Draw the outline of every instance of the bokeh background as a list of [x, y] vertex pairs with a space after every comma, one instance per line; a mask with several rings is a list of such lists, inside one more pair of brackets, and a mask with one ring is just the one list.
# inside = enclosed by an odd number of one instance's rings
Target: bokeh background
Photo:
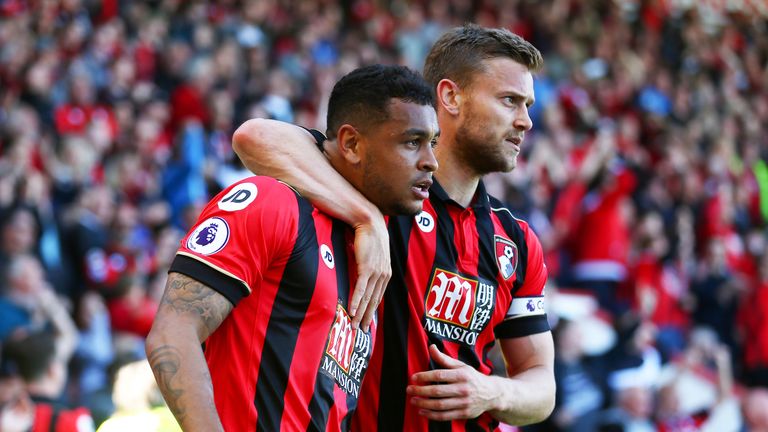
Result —
[[97, 427], [107, 418], [143, 413], [141, 429], [167, 428], [143, 358], [143, 344], [164, 286], [166, 271], [181, 238], [209, 197], [248, 174], [230, 149], [233, 130], [250, 117], [268, 117], [324, 130], [324, 104], [336, 79], [360, 65], [396, 62], [420, 70], [430, 46], [446, 29], [468, 22], [511, 29], [541, 49], [546, 65], [535, 81], [534, 129], [527, 135], [518, 169], [509, 174], [488, 176], [489, 189], [532, 225], [542, 241], [550, 274], [547, 297], [557, 348], [558, 408], [547, 423], [525, 429], [549, 431], [630, 430], [768, 430], [768, 5], [764, 0], [442, 0], [278, 0], [234, 1], [0, 0], [0, 337], [4, 363], [0, 389], [0, 421], [9, 416], [31, 392], [35, 403], [90, 410]]

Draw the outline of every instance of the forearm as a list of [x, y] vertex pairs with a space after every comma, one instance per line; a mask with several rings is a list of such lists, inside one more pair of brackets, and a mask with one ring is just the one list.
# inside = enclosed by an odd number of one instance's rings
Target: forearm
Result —
[[500, 339], [499, 344], [507, 366], [507, 374], [509, 378], [502, 378], [498, 377], [501, 394], [494, 398], [493, 406], [488, 410], [497, 419], [510, 425], [523, 425], [539, 422], [547, 418], [554, 408], [556, 389], [554, 374], [554, 344], [550, 332], [544, 332], [524, 337], [509, 339]]
[[506, 424], [520, 426], [540, 422], [547, 418], [554, 408], [555, 392], [555, 383], [551, 370], [544, 367], [534, 367], [512, 378], [493, 376], [488, 377], [494, 387], [500, 389], [498, 397], [493, 399], [493, 404], [489, 412], [496, 419]]
[[245, 166], [254, 173], [279, 179], [289, 184], [316, 206], [328, 214], [345, 222], [354, 227], [366, 224], [383, 223], [383, 218], [378, 209], [336, 172], [315, 144], [315, 140], [309, 132], [297, 126], [282, 122], [264, 119], [250, 119], [240, 126], [233, 135], [233, 148]]
[[169, 407], [184, 431], [223, 431], [214, 403], [213, 388], [209, 371], [200, 346], [218, 327], [231, 311], [233, 305], [219, 293], [207, 286], [187, 276], [177, 273], [171, 272], [166, 285], [166, 289], [151, 330], [146, 341], [146, 353], [159, 387]]
[[68, 362], [75, 350], [77, 345], [79, 335], [76, 325], [61, 301], [55, 294], [51, 293], [50, 299], [42, 301], [42, 306], [45, 314], [55, 329], [56, 335], [56, 354], [58, 358]]
[[197, 343], [197, 335], [177, 324], [172, 326], [157, 325], [153, 328], [147, 339], [146, 346], [147, 357], [151, 366], [160, 390], [168, 406], [184, 431], [224, 431], [214, 404], [213, 391], [210, 374], [199, 343]]

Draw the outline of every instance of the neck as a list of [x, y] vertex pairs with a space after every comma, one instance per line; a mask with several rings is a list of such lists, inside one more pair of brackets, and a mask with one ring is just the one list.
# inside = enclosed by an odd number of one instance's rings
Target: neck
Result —
[[458, 159], [457, 152], [450, 147], [457, 144], [450, 137], [441, 137], [440, 142], [436, 149], [436, 154], [439, 164], [439, 169], [435, 172], [435, 176], [449, 197], [463, 207], [468, 207], [473, 199], [476, 190], [481, 177]]

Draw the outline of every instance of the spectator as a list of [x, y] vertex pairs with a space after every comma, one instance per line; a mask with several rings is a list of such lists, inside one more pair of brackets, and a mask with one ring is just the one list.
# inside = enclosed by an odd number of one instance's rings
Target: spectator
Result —
[[746, 432], [763, 432], [768, 431], [768, 410], [765, 409], [768, 404], [768, 389], [762, 387], [758, 387], [749, 391], [743, 399], [741, 408], [744, 421], [741, 431]]
[[42, 267], [36, 257], [29, 255], [19, 255], [10, 259], [5, 270], [4, 286], [0, 292], [0, 316], [4, 316], [0, 323], [0, 340], [4, 340], [18, 331], [23, 332], [51, 328], [56, 332], [56, 351], [66, 362], [70, 358], [77, 342], [77, 332], [74, 324], [62, 301], [54, 292], [49, 284], [45, 281]]
[[0, 376], [0, 430], [7, 432], [25, 432], [30, 431], [33, 425], [35, 417], [35, 410], [34, 405], [27, 394], [23, 383], [20, 378], [11, 375], [9, 376]]
[[170, 432], [181, 431], [172, 414], [165, 404], [156, 383], [149, 364], [143, 360], [129, 363], [123, 366], [118, 370], [113, 387], [113, 397], [116, 407], [116, 412], [105, 422], [99, 427], [98, 432], [118, 432], [136, 430], [151, 432]]
[[595, 414], [602, 409], [605, 398], [604, 393], [604, 377], [587, 360], [581, 346], [584, 335], [580, 329], [578, 323], [560, 319], [554, 333], [556, 347], [555, 376], [558, 386], [555, 410], [551, 418], [552, 427], [559, 431], [580, 431], [593, 430], [595, 425]]
[[5, 346], [4, 363], [10, 363], [11, 368], [16, 368], [35, 406], [35, 413], [33, 430], [45, 430], [46, 426], [55, 430], [77, 432], [94, 431], [93, 421], [87, 409], [69, 407], [58, 402], [64, 388], [67, 377], [67, 366], [68, 357], [63, 356], [57, 349], [57, 343], [56, 336], [51, 332], [43, 330], [22, 334], [18, 334], [11, 338]]

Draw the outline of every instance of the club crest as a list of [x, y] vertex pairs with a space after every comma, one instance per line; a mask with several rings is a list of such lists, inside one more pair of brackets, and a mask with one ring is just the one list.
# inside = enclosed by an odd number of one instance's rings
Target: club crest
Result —
[[517, 267], [519, 258], [518, 249], [515, 243], [510, 240], [500, 236], [495, 236], [495, 249], [498, 267], [502, 276], [506, 281], [514, 274]]

